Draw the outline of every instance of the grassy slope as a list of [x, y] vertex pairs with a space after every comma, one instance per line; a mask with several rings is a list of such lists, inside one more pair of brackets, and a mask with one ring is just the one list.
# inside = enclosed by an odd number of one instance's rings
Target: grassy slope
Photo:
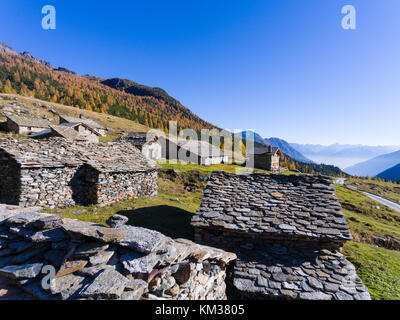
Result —
[[356, 178], [351, 178], [346, 181], [346, 184], [351, 185], [356, 187], [360, 190], [368, 192], [385, 198], [397, 203], [400, 203], [400, 185], [392, 182], [388, 182], [372, 180]]
[[380, 204], [364, 195], [354, 191], [349, 190], [341, 185], [336, 187], [338, 197], [343, 208], [343, 211], [351, 228], [354, 239], [370, 242], [371, 235], [388, 236], [392, 236], [400, 239], [400, 213]]
[[80, 114], [89, 119], [92, 119], [105, 127], [113, 129], [117, 132], [124, 131], [129, 131], [146, 132], [150, 130], [149, 128], [136, 122], [129, 120], [109, 115], [91, 111], [84, 110], [59, 104], [23, 96], [10, 94], [0, 94], [0, 98], [9, 97], [18, 99], [16, 100], [8, 100], [0, 99], [0, 105], [8, 105], [13, 102], [18, 102], [19, 106], [22, 103], [27, 106], [22, 108], [30, 111], [35, 115], [41, 117], [46, 116], [53, 120], [54, 124], [57, 124], [58, 118], [51, 112], [45, 108], [32, 105], [35, 103], [40, 103], [41, 105], [50, 106], [53, 110], [59, 114], [75, 117], [79, 117]]
[[370, 199], [364, 195], [347, 189], [339, 184], [336, 188], [338, 197], [343, 207], [344, 214], [348, 222], [355, 241], [347, 242], [344, 247], [343, 251], [346, 256], [356, 267], [357, 273], [368, 288], [373, 299], [393, 299], [400, 300], [400, 252], [377, 247], [373, 243], [371, 239], [371, 235], [390, 236], [400, 238], [400, 214]]
[[393, 300], [400, 300], [400, 252], [376, 247], [366, 244], [354, 242], [349, 242], [345, 244], [343, 251], [346, 256], [356, 267], [357, 273], [368, 288], [372, 298], [374, 299]]

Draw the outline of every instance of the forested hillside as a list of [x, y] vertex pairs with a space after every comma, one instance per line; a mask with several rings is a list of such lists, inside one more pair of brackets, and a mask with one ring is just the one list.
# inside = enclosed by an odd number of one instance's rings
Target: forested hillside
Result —
[[137, 84], [137, 90], [129, 90], [129, 92], [112, 88], [98, 81], [93, 77], [80, 76], [69, 72], [65, 72], [63, 68], [56, 70], [27, 55], [23, 55], [12, 53], [0, 52], [0, 92], [7, 93], [15, 93], [65, 105], [73, 106], [77, 108], [109, 114], [132, 120], [152, 128], [159, 128], [167, 132], [168, 121], [173, 120], [178, 121], [178, 128], [192, 128], [196, 130], [203, 128], [210, 128], [214, 126], [198, 117], [161, 89], [142, 86]]

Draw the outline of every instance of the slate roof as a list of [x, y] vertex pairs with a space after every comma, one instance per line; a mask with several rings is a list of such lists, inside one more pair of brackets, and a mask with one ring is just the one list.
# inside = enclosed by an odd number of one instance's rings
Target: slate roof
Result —
[[14, 115], [6, 115], [6, 119], [7, 118], [14, 122], [19, 126], [26, 127], [44, 128], [48, 128], [50, 124], [47, 120], [41, 118], [25, 117]]
[[297, 175], [272, 175], [256, 173], [249, 175], [237, 175], [225, 172], [217, 171], [212, 174], [207, 185], [201, 205], [192, 220], [194, 227], [221, 229], [236, 232], [243, 232], [277, 238], [300, 238], [338, 240], [343, 241], [352, 239], [348, 225], [341, 210], [341, 206], [336, 197], [332, 179], [327, 176]]
[[60, 117], [69, 123], [83, 123], [92, 128], [97, 129], [105, 129], [104, 127], [93, 120], [84, 118], [77, 118], [68, 116], [60, 115]]
[[62, 167], [68, 165], [73, 165], [78, 166], [85, 163], [89, 164], [100, 172], [140, 172], [158, 169], [159, 167], [155, 162], [144, 157], [138, 149], [128, 143], [107, 142], [98, 144], [93, 144], [77, 141], [73, 143], [59, 138], [54, 138], [46, 140], [16, 139], [0, 139], [0, 149], [11, 155], [21, 166], [26, 168], [43, 167]]
[[67, 140], [74, 141], [87, 141], [87, 138], [86, 140], [85, 136], [79, 134], [77, 131], [72, 128], [74, 127], [65, 126], [57, 125], [59, 126], [51, 125], [50, 127], [52, 131], [59, 135], [60, 136], [67, 139]]
[[277, 147], [272, 147], [271, 152], [269, 150], [267, 146], [260, 147], [255, 145], [253, 154], [258, 155], [262, 155], [266, 154], [270, 155], [274, 155], [281, 150]]
[[158, 139], [157, 135], [153, 133], [143, 132], [131, 132], [126, 135], [118, 138], [116, 141], [126, 141], [130, 142], [136, 146], [141, 147], [145, 144], [149, 142], [154, 142], [158, 141]]

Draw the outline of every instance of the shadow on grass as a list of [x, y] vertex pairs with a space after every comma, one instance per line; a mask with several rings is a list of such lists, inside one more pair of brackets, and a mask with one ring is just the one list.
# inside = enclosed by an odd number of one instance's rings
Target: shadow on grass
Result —
[[119, 211], [118, 213], [129, 218], [128, 224], [158, 231], [172, 238], [183, 238], [191, 240], [194, 240], [194, 229], [190, 224], [193, 213], [184, 210], [180, 208], [164, 205], [160, 206], [157, 206], [141, 208], [133, 210]]

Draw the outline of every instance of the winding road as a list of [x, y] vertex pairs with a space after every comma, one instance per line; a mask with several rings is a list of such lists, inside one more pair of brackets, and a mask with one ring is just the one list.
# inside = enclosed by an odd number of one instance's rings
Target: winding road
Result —
[[362, 193], [366, 195], [370, 198], [400, 213], [400, 205], [387, 199], [381, 197], [364, 191], [361, 191]]
[[[368, 192], [362, 191], [358, 191], [364, 194], [373, 200], [374, 200], [400, 213], [400, 204], [394, 202], [387, 199]], [[337, 178], [336, 181], [337, 184], [344, 185], [346, 181], [346, 178]]]

